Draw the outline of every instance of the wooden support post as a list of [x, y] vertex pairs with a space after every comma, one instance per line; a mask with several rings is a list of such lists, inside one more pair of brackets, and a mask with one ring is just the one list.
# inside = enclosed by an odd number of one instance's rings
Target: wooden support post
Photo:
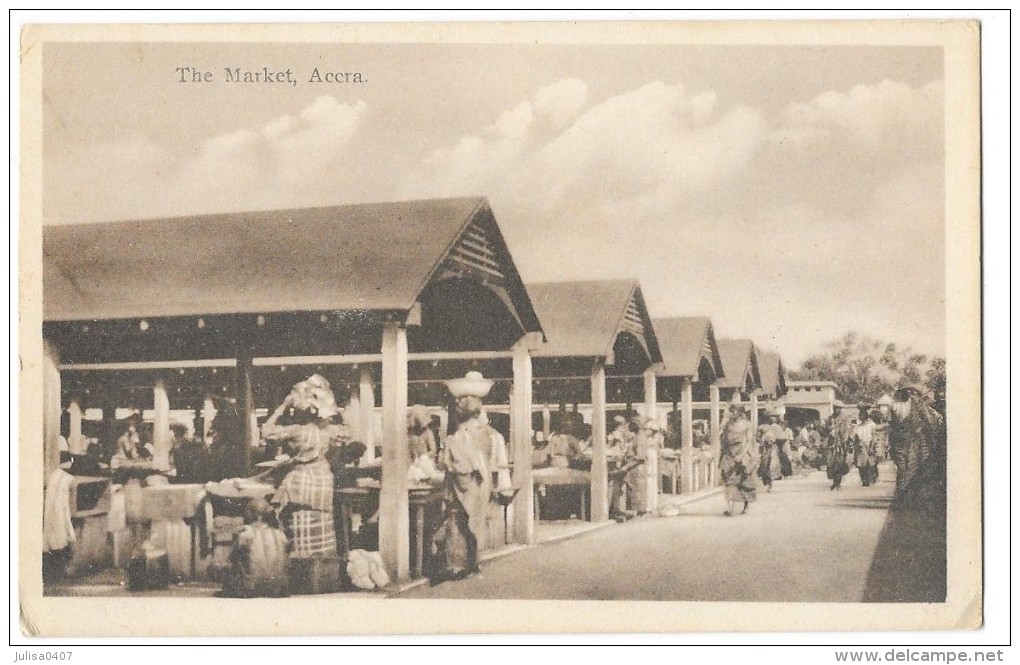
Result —
[[371, 367], [361, 367], [359, 374], [359, 398], [360, 403], [359, 420], [359, 426], [361, 441], [367, 448], [362, 459], [362, 463], [367, 463], [375, 460], [375, 393]]
[[59, 358], [57, 350], [44, 341], [43, 360], [43, 457], [44, 483], [48, 483], [50, 475], [59, 467], [60, 459], [59, 439], [60, 433], [60, 424], [62, 407], [61, 402], [61, 380], [59, 368]]
[[681, 494], [691, 494], [694, 488], [693, 441], [693, 405], [692, 382], [690, 377], [683, 377], [682, 381], [681, 420], [681, 449], [682, 453], [681, 464]]
[[[658, 510], [658, 496], [661, 489], [661, 483], [659, 471], [659, 448], [657, 439], [650, 442], [647, 454], [646, 467], [647, 479], [646, 488], [647, 504], [646, 508], [650, 513]], [[653, 369], [649, 368], [643, 372], [644, 415], [658, 424], [657, 411], [657, 389], [656, 376]]]
[[548, 403], [542, 408], [542, 414], [543, 434], [547, 442], [551, 434], [551, 413]]
[[750, 404], [752, 431], [756, 441], [757, 439], [757, 432], [759, 424], [758, 406], [758, 396], [756, 392], [752, 392], [750, 396]]
[[68, 407], [69, 421], [69, 433], [68, 437], [69, 451], [74, 454], [84, 454], [87, 448], [82, 426], [83, 418], [83, 411], [80, 400], [74, 397]]
[[520, 544], [531, 544], [534, 539], [534, 501], [531, 463], [532, 441], [532, 361], [530, 352], [523, 339], [513, 346], [513, 379], [511, 399], [510, 433], [513, 452], [513, 486], [519, 490], [513, 502], [513, 542]]
[[251, 352], [245, 352], [238, 357], [237, 364], [237, 407], [242, 429], [242, 444], [241, 449], [237, 451], [239, 458], [236, 465], [240, 476], [246, 477], [251, 475], [252, 467], [252, 447], [258, 444], [259, 437], [252, 386], [252, 376], [253, 368]]
[[382, 485], [380, 495], [379, 526], [379, 552], [392, 580], [406, 580], [409, 575], [409, 509], [407, 485], [408, 450], [406, 418], [408, 394], [408, 355], [406, 330], [393, 322], [386, 322], [382, 335]]
[[592, 418], [592, 465], [590, 473], [591, 490], [590, 494], [591, 506], [590, 517], [593, 522], [605, 521], [609, 519], [609, 498], [607, 446], [606, 411], [606, 377], [604, 365], [600, 360], [593, 368], [591, 375]]
[[167, 471], [170, 467], [169, 461], [171, 437], [169, 417], [170, 413], [170, 404], [165, 382], [159, 378], [154, 386], [153, 395], [154, 420], [153, 425], [153, 467], [158, 471]]
[[213, 418], [214, 418], [216, 410], [214, 402], [211, 396], [207, 395], [203, 401], [202, 416], [203, 425], [202, 438], [203, 442], [207, 445], [209, 444], [209, 435]]
[[719, 388], [713, 384], [710, 388], [710, 414], [709, 425], [710, 447], [712, 454], [712, 462], [710, 468], [710, 475], [709, 482], [712, 487], [716, 484], [717, 465], [720, 452], [721, 440], [721, 420]]

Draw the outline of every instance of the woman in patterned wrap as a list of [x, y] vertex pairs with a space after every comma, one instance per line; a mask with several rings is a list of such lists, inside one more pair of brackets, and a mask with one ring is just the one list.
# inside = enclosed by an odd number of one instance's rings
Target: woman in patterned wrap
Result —
[[896, 490], [893, 506], [897, 508], [913, 508], [935, 511], [944, 511], [946, 498], [946, 434], [944, 417], [932, 407], [925, 388], [916, 385], [898, 389], [893, 396], [889, 434], [889, 446], [897, 469]]
[[[343, 444], [349, 437], [345, 427], [331, 422], [339, 413], [329, 383], [322, 376], [314, 375], [307, 380], [299, 383], [263, 425], [262, 432], [267, 441], [288, 442], [294, 451], [291, 470], [287, 473], [272, 500], [278, 511], [280, 522], [290, 542], [291, 557], [337, 556], [336, 534], [333, 513], [334, 477], [324, 455], [330, 443]], [[293, 407], [292, 425], [277, 425], [278, 417]]]
[[725, 496], [727, 504], [726, 516], [733, 516], [737, 502], [743, 502], [742, 514], [748, 511], [750, 502], [756, 501], [756, 477], [759, 456], [755, 444], [754, 430], [742, 406], [735, 402], [729, 407], [727, 419], [722, 428], [719, 470], [725, 486]]

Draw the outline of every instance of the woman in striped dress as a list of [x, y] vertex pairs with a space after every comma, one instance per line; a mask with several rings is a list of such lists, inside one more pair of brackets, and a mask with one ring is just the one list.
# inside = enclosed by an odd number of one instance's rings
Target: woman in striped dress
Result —
[[946, 434], [944, 417], [932, 407], [924, 389], [916, 385], [896, 390], [892, 398], [889, 443], [897, 471], [894, 508], [920, 508], [926, 510], [944, 510], [946, 497]]

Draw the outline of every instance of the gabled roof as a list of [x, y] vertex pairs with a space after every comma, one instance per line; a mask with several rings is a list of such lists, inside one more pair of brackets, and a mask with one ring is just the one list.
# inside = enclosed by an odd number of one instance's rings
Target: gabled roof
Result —
[[660, 347], [637, 280], [602, 280], [530, 284], [526, 286], [548, 340], [533, 353], [538, 357], [612, 357], [615, 342], [620, 333], [633, 332], [653, 363], [663, 362]]
[[724, 376], [716, 382], [720, 387], [733, 388], [743, 388], [747, 383], [749, 377], [752, 385], [756, 388], [761, 387], [761, 378], [754, 345], [751, 340], [743, 339], [717, 339]]
[[723, 375], [722, 363], [711, 323], [709, 317], [684, 317], [676, 318], [653, 319], [653, 323], [663, 356], [664, 370], [660, 373], [665, 376], [698, 377], [702, 359], [708, 360], [717, 378]]
[[445, 270], [474, 272], [505, 289], [526, 332], [542, 330], [486, 198], [476, 197], [205, 215], [173, 218], [43, 227], [44, 321], [65, 321], [295, 311], [410, 311], [431, 278]]
[[777, 398], [782, 396], [787, 392], [786, 373], [781, 358], [778, 353], [768, 352], [758, 352], [758, 364], [761, 377], [763, 392]]

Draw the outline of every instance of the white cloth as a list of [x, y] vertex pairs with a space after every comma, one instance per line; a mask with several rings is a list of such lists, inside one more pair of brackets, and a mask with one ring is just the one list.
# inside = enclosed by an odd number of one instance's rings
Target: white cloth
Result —
[[111, 533], [126, 529], [126, 500], [122, 484], [114, 484], [110, 486], [111, 499], [109, 511], [107, 517], [107, 531]]
[[491, 426], [487, 426], [490, 443], [489, 469], [497, 471], [497, 481], [496, 490], [505, 490], [511, 488], [511, 480], [508, 457], [506, 442], [502, 434]]
[[70, 492], [73, 486], [74, 478], [62, 469], [56, 469], [49, 478], [45, 491], [43, 523], [44, 529], [44, 542], [46, 551], [62, 550], [77, 540], [71, 519]]
[[419, 456], [412, 461], [408, 468], [407, 475], [408, 483], [417, 484], [435, 481], [440, 481], [444, 478], [445, 474], [437, 469], [436, 465], [433, 459], [427, 453]]
[[861, 444], [870, 444], [874, 437], [874, 433], [876, 429], [876, 425], [873, 421], [869, 420], [868, 421], [859, 425], [855, 428], [854, 432]]

